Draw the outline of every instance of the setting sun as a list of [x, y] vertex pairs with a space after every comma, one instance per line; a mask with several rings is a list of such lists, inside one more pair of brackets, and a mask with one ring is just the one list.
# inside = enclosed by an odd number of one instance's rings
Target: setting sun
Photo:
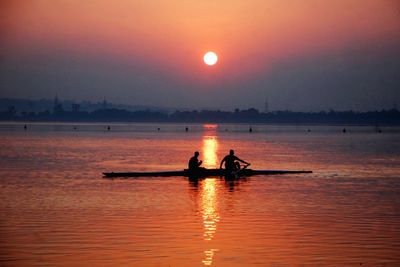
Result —
[[210, 51], [206, 53], [203, 58], [204, 62], [208, 65], [211, 66], [217, 63], [218, 59], [218, 58], [217, 54], [211, 51]]

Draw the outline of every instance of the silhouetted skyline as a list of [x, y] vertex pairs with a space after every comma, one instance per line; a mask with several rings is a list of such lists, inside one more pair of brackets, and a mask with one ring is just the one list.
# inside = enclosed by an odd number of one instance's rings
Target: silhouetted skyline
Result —
[[[55, 98], [52, 109], [48, 108], [39, 112], [33, 111], [19, 110], [14, 106], [10, 106], [4, 110], [0, 110], [0, 120], [7, 121], [58, 121], [81, 122], [173, 122], [196, 123], [289, 123], [293, 124], [302, 123], [341, 124], [368, 124], [372, 125], [387, 124], [396, 125], [400, 124], [400, 112], [396, 109], [364, 112], [344, 111], [337, 111], [303, 112], [283, 111], [261, 112], [258, 109], [252, 108], [241, 110], [236, 108], [233, 112], [218, 110], [193, 110], [183, 111], [177, 110], [173, 112], [161, 111], [156, 109], [134, 110], [135, 111], [117, 108], [112, 104], [107, 105], [106, 100], [102, 103], [92, 104], [91, 107], [99, 107], [93, 111], [81, 110], [80, 104], [74, 103], [70, 104], [70, 108], [66, 108], [58, 98]], [[31, 107], [35, 107], [32, 103]]]

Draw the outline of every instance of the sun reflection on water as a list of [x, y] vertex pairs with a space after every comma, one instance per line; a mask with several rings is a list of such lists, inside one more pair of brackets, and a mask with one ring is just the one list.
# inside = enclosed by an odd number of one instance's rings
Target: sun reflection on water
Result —
[[205, 257], [203, 261], [202, 261], [204, 265], [210, 265], [212, 264], [212, 260], [213, 260], [214, 253], [218, 251], [218, 249], [209, 249], [211, 250], [206, 250], [204, 251]]
[[203, 148], [202, 146], [203, 154], [203, 166], [207, 168], [216, 168], [218, 163], [217, 160], [217, 156], [218, 142], [216, 134], [217, 125], [211, 124], [205, 124], [203, 127], [205, 131], [203, 137]]
[[[217, 188], [217, 179], [210, 179], [210, 178], [203, 181], [201, 196], [202, 213], [204, 230], [203, 237], [209, 248], [210, 246], [209, 242], [211, 242], [215, 236], [217, 228], [217, 224], [220, 220], [217, 200], [218, 189]], [[203, 126], [205, 130], [203, 138], [203, 155], [204, 167], [209, 168], [216, 168], [218, 163], [217, 156], [218, 142], [216, 134], [217, 125], [207, 124]], [[205, 250], [204, 251], [204, 257], [202, 261], [203, 265], [211, 265], [215, 252], [219, 250], [215, 248], [210, 248]]]
[[[217, 228], [217, 224], [220, 220], [217, 202], [217, 195], [218, 191], [216, 187], [217, 179], [205, 179], [203, 183], [202, 192], [202, 212], [204, 231], [203, 237], [206, 242], [210, 242], [214, 238]], [[204, 251], [205, 257], [202, 262], [206, 265], [211, 265], [214, 254], [219, 249], [212, 248]]]
[[216, 168], [217, 166], [217, 156], [216, 152], [217, 148], [217, 141], [216, 137], [206, 136], [208, 137], [204, 137], [203, 142], [203, 147], [204, 167], [209, 168]]
[[202, 199], [202, 212], [204, 227], [204, 240], [208, 241], [212, 240], [216, 231], [217, 227], [217, 223], [219, 220], [219, 211], [218, 213], [216, 194], [217, 194], [216, 185], [216, 179], [206, 179], [203, 184]]

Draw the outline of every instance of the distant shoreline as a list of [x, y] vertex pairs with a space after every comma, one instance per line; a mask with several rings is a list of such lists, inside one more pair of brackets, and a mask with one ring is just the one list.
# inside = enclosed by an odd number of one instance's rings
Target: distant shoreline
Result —
[[297, 126], [319, 126], [317, 125], [326, 126], [377, 126], [381, 127], [394, 126], [400, 126], [400, 122], [392, 123], [365, 123], [343, 122], [282, 122], [234, 122], [212, 121], [198, 121], [194, 122], [186, 121], [120, 121], [116, 120], [110, 121], [96, 121], [92, 120], [90, 121], [86, 121], [62, 120], [64, 121], [56, 120], [0, 120], [0, 124], [8, 124], [6, 123], [15, 124], [39, 124], [43, 123], [66, 124], [123, 124], [135, 123], [152, 124], [180, 124], [184, 125], [197, 124], [233, 124], [254, 126], [259, 125], [268, 125]]
[[138, 107], [115, 105], [105, 101], [97, 103], [83, 102], [79, 104], [71, 101], [61, 101], [56, 97], [54, 101], [48, 100], [43, 100], [37, 101], [22, 99], [0, 99], [0, 121], [16, 121], [29, 123], [36, 122], [66, 122], [77, 123], [81, 122], [92, 123], [185, 123], [232, 123], [255, 124], [280, 124], [303, 125], [371, 125], [379, 126], [388, 125], [400, 125], [400, 112], [395, 106], [391, 109], [376, 110], [363, 112], [350, 110], [344, 111], [337, 111], [333, 110], [325, 111], [314, 111], [306, 112], [285, 110], [275, 111], [268, 111], [262, 112], [255, 108], [241, 109], [236, 109], [232, 111], [228, 111], [211, 109], [192, 110], [182, 109], [169, 110], [160, 108], [156, 109], [144, 106]]
[[255, 126], [259, 125], [284, 126], [353, 126], [386, 127], [400, 127], [400, 123], [378, 123], [380, 124], [372, 123], [341, 123], [319, 122], [208, 122], [191, 122], [159, 121], [63, 121], [49, 120], [45, 121], [19, 120], [0, 120], [0, 125], [13, 124], [23, 125], [26, 124], [59, 124], [74, 125], [79, 124], [100, 124], [104, 125], [127, 124], [158, 124], [162, 125], [171, 124], [178, 124], [184, 126], [196, 125], [201, 124], [216, 124], [227, 125], [231, 124], [240, 125]]
[[77, 123], [81, 122], [92, 123], [179, 123], [230, 123], [253, 124], [287, 124], [312, 125], [316, 124], [325, 125], [373, 125], [377, 126], [390, 125], [400, 125], [400, 111], [396, 109], [364, 112], [344, 111], [299, 112], [287, 111], [279, 111], [263, 113], [253, 108], [242, 110], [237, 109], [233, 112], [216, 110], [216, 111], [207, 110], [177, 111], [169, 114], [163, 112], [146, 110], [136, 111], [130, 111], [122, 109], [99, 109], [91, 112], [83, 111], [65, 111], [61, 109], [52, 112], [48, 111], [38, 112], [18, 112], [11, 107], [8, 111], [0, 112], [0, 121], [30, 122], [66, 122]]

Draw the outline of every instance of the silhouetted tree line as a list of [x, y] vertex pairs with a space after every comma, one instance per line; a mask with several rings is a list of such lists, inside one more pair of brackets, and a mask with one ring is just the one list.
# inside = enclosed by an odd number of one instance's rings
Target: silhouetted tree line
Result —
[[266, 113], [262, 113], [253, 108], [242, 110], [237, 109], [233, 112], [216, 110], [186, 111], [177, 111], [171, 114], [155, 111], [146, 110], [140, 111], [129, 111], [122, 109], [110, 108], [112, 109], [99, 109], [91, 112], [81, 111], [77, 108], [72, 111], [66, 111], [61, 108], [54, 109], [53, 112], [48, 111], [38, 112], [19, 112], [13, 107], [9, 107], [8, 109], [0, 113], [0, 120], [25, 121], [62, 121], [85, 122], [179, 122], [218, 123], [222, 122], [233, 123], [319, 123], [342, 124], [400, 124], [400, 112], [396, 109], [364, 112], [344, 111], [299, 112], [287, 111], [278, 111]]

